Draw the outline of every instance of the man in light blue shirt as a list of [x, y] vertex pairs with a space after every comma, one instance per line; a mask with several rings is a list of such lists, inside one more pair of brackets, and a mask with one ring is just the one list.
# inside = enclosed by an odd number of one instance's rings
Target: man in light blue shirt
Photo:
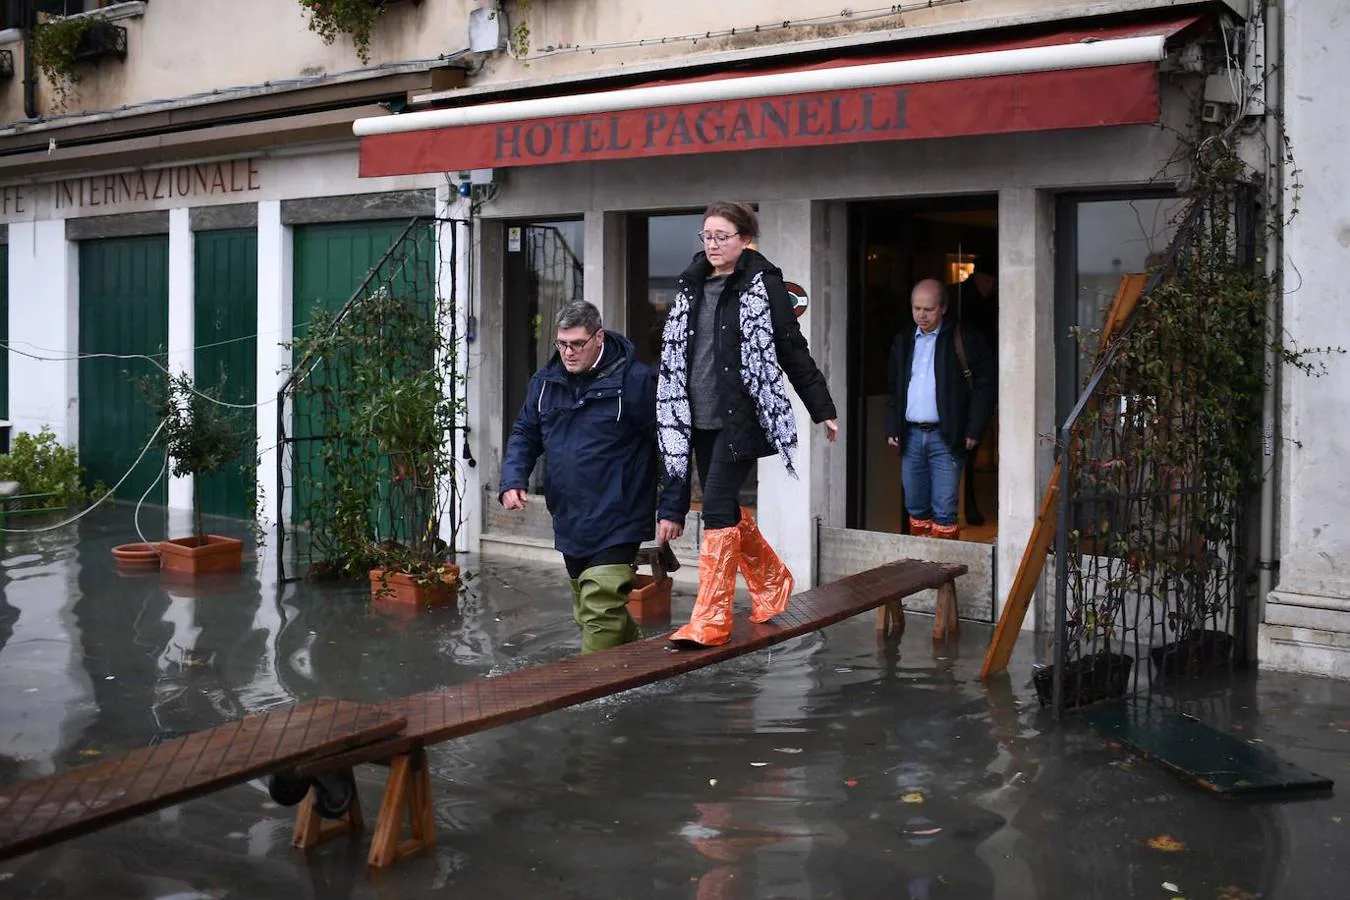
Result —
[[902, 449], [902, 479], [911, 535], [958, 539], [958, 490], [966, 453], [976, 447], [993, 411], [997, 393], [990, 349], [981, 335], [961, 325], [944, 323], [947, 302], [945, 285], [935, 279], [922, 280], [912, 291], [911, 307], [916, 329], [897, 335], [890, 356], [890, 399], [887, 422], [889, 445]]

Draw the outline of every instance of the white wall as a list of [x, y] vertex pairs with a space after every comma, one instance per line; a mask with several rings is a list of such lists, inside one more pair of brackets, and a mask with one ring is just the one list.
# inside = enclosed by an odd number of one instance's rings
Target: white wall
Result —
[[[923, 29], [959, 31], [1022, 21], [1173, 5], [1173, 0], [906, 0], [897, 13], [844, 15], [842, 4], [828, 0], [743, 0], [731, 7], [713, 3], [671, 4], [625, 0], [536, 0], [530, 3], [503, 2], [508, 28], [528, 31], [529, 56], [523, 61], [508, 53], [493, 54], [469, 82], [478, 86], [550, 81], [564, 75], [645, 64], [684, 57], [753, 50], [770, 45], [856, 37], [904, 36]], [[105, 110], [170, 98], [183, 98], [216, 88], [283, 83], [291, 79], [347, 77], [365, 67], [345, 34], [328, 47], [308, 27], [308, 20], [297, 0], [233, 0], [223, 4], [196, 0], [150, 0], [140, 16], [115, 21], [128, 32], [127, 60], [102, 62], [89, 70], [66, 110]], [[486, 0], [425, 0], [419, 4], [392, 1], [372, 33], [370, 66], [437, 60], [467, 48], [469, 10], [494, 5]], [[22, 92], [16, 88], [0, 92], [0, 123], [23, 119]], [[42, 83], [38, 110], [45, 115], [53, 110], [50, 89]], [[17, 68], [22, 68], [22, 43], [9, 44]], [[706, 34], [735, 29], [736, 35]]]
[[[1262, 666], [1344, 676], [1350, 673], [1350, 533], [1344, 510], [1350, 498], [1350, 473], [1344, 463], [1344, 448], [1350, 444], [1350, 357], [1338, 353], [1315, 358], [1327, 366], [1327, 375], [1312, 378], [1286, 366], [1283, 377], [1281, 453], [1280, 566], [1277, 588], [1268, 598], [1259, 652]], [[1311, 0], [1286, 0], [1284, 91], [1285, 123], [1293, 160], [1285, 166], [1286, 197], [1285, 264], [1283, 326], [1293, 346], [1350, 348], [1350, 321], [1344, 302], [1346, 284], [1350, 282], [1350, 214], [1344, 205], [1350, 186], [1345, 148], [1350, 139], [1350, 93], [1344, 90], [1346, 70], [1344, 48], [1350, 40], [1350, 18], [1342, 4]]]
[[[12, 347], [9, 360], [11, 434], [21, 431], [37, 432], [44, 425], [52, 427], [61, 443], [76, 444], [78, 437], [78, 364], [73, 355], [78, 351], [78, 245], [66, 240], [64, 221], [11, 224], [9, 231], [9, 340]], [[18, 352], [56, 359], [35, 360]]]

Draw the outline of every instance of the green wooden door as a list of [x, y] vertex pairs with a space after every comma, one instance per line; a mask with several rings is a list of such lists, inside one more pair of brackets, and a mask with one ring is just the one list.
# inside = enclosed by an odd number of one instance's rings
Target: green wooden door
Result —
[[[79, 346], [81, 354], [146, 355], [165, 363], [168, 333], [168, 240], [166, 235], [84, 241], [79, 248]], [[79, 451], [89, 485], [101, 481], [110, 488], [132, 467], [157, 425], [138, 382], [158, 370], [148, 359], [85, 358], [79, 362]], [[158, 450], [150, 450], [119, 490], [117, 499], [137, 501], [159, 473], [165, 457]], [[146, 501], [164, 503], [167, 479], [161, 479]]]
[[[195, 236], [194, 314], [195, 378], [198, 388], [214, 388], [224, 376], [226, 401], [241, 404], [256, 403], [257, 317], [257, 236], [253, 229], [198, 232]], [[253, 452], [225, 471], [199, 477], [195, 486], [203, 514], [248, 517], [250, 508], [247, 494], [254, 488], [245, 466], [257, 456]], [[256, 413], [252, 410], [238, 410], [239, 427], [253, 432], [256, 428]]]
[[4, 344], [0, 349], [0, 420], [8, 418], [8, 301], [8, 244], [0, 244], [0, 344]]
[[[334, 314], [352, 297], [367, 275], [404, 232], [408, 224], [406, 220], [296, 226], [293, 233], [294, 247], [293, 314], [297, 338], [307, 333], [307, 325], [317, 309]], [[295, 473], [293, 479], [292, 518], [297, 523], [309, 522], [315, 484], [326, 478], [315, 442], [307, 439], [315, 436], [315, 410], [308, 409], [302, 399], [298, 399], [293, 410], [293, 433], [297, 440], [293, 454]], [[308, 376], [312, 379], [322, 378], [318, 373]]]

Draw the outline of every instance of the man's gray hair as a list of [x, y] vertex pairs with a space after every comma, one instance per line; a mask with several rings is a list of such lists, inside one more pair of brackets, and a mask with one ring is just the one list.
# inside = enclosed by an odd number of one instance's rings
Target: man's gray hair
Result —
[[559, 331], [579, 327], [584, 327], [588, 334], [593, 334], [603, 326], [600, 312], [596, 306], [586, 301], [572, 301], [563, 306], [556, 317], [556, 326]]

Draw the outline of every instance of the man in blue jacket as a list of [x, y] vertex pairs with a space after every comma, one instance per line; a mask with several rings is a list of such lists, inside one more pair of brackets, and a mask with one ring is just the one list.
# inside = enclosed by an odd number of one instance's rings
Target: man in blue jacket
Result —
[[641, 632], [625, 606], [634, 582], [634, 559], [641, 543], [654, 537], [657, 493], [656, 378], [650, 369], [636, 359], [633, 345], [624, 336], [603, 330], [598, 308], [580, 300], [566, 305], [557, 316], [556, 354], [532, 378], [503, 456], [499, 501], [509, 510], [525, 508], [528, 479], [541, 454], [544, 458], [545, 499], [554, 522], [555, 546], [563, 555], [571, 582], [575, 618], [582, 633], [582, 652], [606, 649], [638, 639]]

